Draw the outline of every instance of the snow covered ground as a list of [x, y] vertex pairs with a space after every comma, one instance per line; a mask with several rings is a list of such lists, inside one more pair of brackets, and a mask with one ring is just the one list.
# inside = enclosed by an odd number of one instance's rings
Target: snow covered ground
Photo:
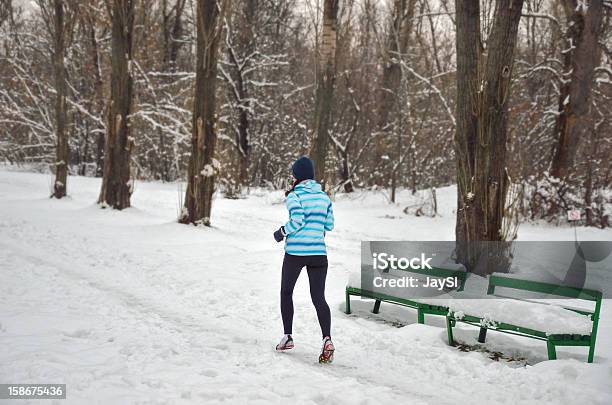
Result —
[[[494, 361], [488, 352], [460, 350], [446, 345], [443, 318], [430, 317], [420, 326], [413, 311], [383, 304], [380, 315], [370, 314], [371, 301], [353, 300], [353, 315], [344, 315], [344, 289], [350, 272], [359, 268], [360, 240], [453, 240], [455, 188], [438, 189], [440, 217], [432, 218], [409, 216], [402, 212], [410, 193], [400, 194], [400, 205], [389, 205], [382, 194], [363, 193], [336, 198], [336, 230], [328, 235], [330, 268], [326, 294], [332, 310], [332, 331], [337, 349], [334, 365], [322, 366], [317, 363], [320, 339], [315, 312], [310, 302], [305, 273], [296, 286], [295, 350], [278, 354], [273, 349], [282, 332], [278, 303], [282, 246], [274, 242], [271, 233], [287, 218], [280, 193], [255, 192], [243, 200], [216, 199], [211, 230], [177, 224], [178, 185], [137, 182], [131, 208], [123, 212], [99, 209], [95, 204], [101, 180], [72, 176], [69, 183], [70, 198], [59, 201], [47, 198], [51, 176], [0, 170], [0, 383], [66, 383], [68, 398], [57, 404], [143, 404], [242, 403], [383, 404], [390, 403], [431, 404], [612, 404], [612, 302], [605, 301], [594, 364], [586, 364], [586, 350], [558, 348], [558, 361], [547, 361], [544, 343], [490, 332], [487, 348], [525, 361]], [[518, 232], [521, 240], [574, 240], [574, 229], [524, 224]], [[577, 233], [580, 239], [612, 240], [612, 231], [580, 228]], [[476, 341], [477, 329], [457, 327], [457, 338], [470, 344]]]

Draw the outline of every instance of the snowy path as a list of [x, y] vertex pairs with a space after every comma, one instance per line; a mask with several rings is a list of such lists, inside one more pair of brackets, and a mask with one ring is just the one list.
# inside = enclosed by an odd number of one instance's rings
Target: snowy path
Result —
[[[316, 363], [320, 343], [318, 325], [307, 292], [307, 278], [304, 273], [296, 288], [295, 351], [277, 355], [272, 349], [281, 333], [278, 305], [278, 291], [282, 253], [270, 235], [286, 216], [282, 205], [272, 204], [279, 195], [255, 196], [245, 200], [217, 200], [214, 210], [215, 229], [199, 229], [175, 224], [177, 193], [175, 185], [137, 183], [132, 209], [122, 212], [105, 211], [93, 206], [99, 186], [99, 179], [71, 178], [71, 199], [56, 201], [45, 198], [48, 176], [0, 171], [0, 382], [67, 383], [68, 399], [57, 403], [143, 404], [238, 403], [407, 403], [415, 404], [498, 403], [603, 404], [612, 401], [612, 322], [605, 306], [597, 355], [599, 364], [588, 365], [581, 360], [586, 354], [558, 353], [564, 360], [521, 367], [517, 364], [491, 361], [483, 353], [465, 353], [446, 346], [441, 322], [435, 320], [428, 326], [413, 324], [398, 329], [380, 319], [415, 320], [412, 312], [386, 306], [380, 316], [367, 315], [371, 303], [355, 301], [355, 316], [343, 315], [343, 291], [350, 269], [358, 265], [360, 239], [448, 239], [452, 237], [452, 207], [443, 203], [453, 200], [452, 189], [441, 189], [443, 217], [432, 219], [402, 216], [400, 207], [391, 207], [373, 198], [337, 202], [338, 230], [330, 235], [330, 272], [327, 297], [332, 308], [333, 330], [338, 351], [335, 364], [325, 367]], [[518, 342], [536, 361], [544, 359], [546, 347], [522, 340]], [[563, 239], [574, 236], [568, 230], [547, 228], [547, 238]], [[611, 239], [610, 231], [582, 230], [594, 239]], [[532, 226], [522, 228], [522, 238], [530, 238], [542, 230]], [[510, 337], [491, 338], [503, 345]]]

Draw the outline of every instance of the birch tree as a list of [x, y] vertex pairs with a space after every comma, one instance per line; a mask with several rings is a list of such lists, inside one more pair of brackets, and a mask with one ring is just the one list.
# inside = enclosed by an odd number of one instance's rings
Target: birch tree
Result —
[[311, 155], [315, 164], [315, 175], [317, 180], [324, 185], [325, 173], [325, 166], [329, 141], [330, 117], [332, 105], [336, 71], [337, 15], [338, 17], [339, 0], [324, 0], [323, 13], [322, 39], [318, 54], [316, 100], [315, 99], [314, 133]]

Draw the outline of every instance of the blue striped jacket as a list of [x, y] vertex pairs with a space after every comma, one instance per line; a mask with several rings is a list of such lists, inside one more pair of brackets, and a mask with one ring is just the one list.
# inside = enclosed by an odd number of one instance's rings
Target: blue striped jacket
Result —
[[284, 226], [286, 238], [285, 245], [285, 252], [292, 255], [302, 256], [327, 255], [324, 237], [326, 231], [331, 231], [335, 225], [331, 200], [326, 193], [322, 191], [321, 185], [313, 180], [306, 180], [297, 185], [294, 190], [287, 196], [286, 205], [289, 212], [289, 220]]

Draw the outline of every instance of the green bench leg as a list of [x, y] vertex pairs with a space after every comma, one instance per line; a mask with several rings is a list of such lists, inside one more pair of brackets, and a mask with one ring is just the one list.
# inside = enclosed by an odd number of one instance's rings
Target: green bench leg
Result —
[[487, 331], [487, 328], [485, 327], [481, 327], [480, 330], [478, 340], [479, 343], [485, 343]]
[[592, 316], [593, 325], [591, 333], [590, 343], [589, 346], [588, 363], [592, 363], [594, 359], [595, 346], [598, 327], [599, 316], [601, 307], [601, 300], [598, 300], [596, 304], [595, 310]]
[[446, 318], [446, 323], [448, 339], [448, 344], [452, 346], [454, 345], [454, 341], [452, 329], [452, 321], [450, 317], [448, 315]]
[[595, 345], [595, 335], [592, 335], [589, 347], [588, 362], [588, 363], [592, 363], [594, 359]]
[[379, 309], [381, 304], [381, 301], [379, 300], [375, 300], [375, 302], [374, 307], [372, 311], [374, 314], [378, 314], [379, 313]]
[[421, 308], [418, 308], [417, 311], [418, 322], [419, 324], [423, 324], [425, 323], [424, 319], [424, 315], [425, 315]]
[[347, 290], [345, 294], [346, 298], [345, 313], [348, 314], [352, 313], [351, 312], [350, 301], [350, 295], [348, 291]]
[[554, 343], [549, 339], [547, 340], [547, 344], [548, 356], [549, 360], [556, 360], [556, 351]]

